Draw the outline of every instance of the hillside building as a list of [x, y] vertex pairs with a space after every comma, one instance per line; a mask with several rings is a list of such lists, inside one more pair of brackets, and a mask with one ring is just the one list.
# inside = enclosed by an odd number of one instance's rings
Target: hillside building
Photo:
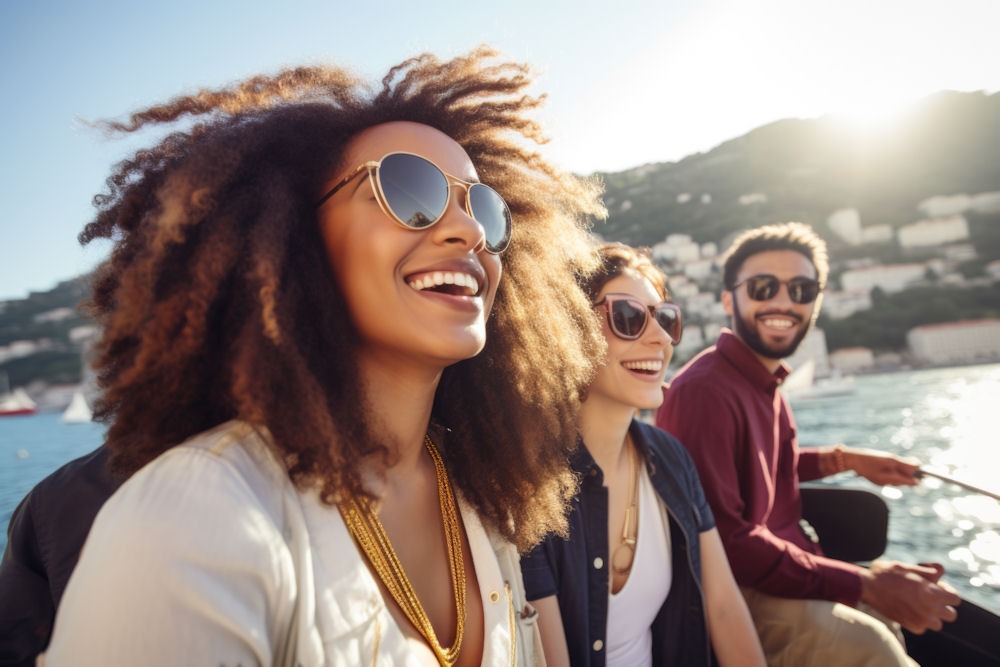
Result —
[[951, 216], [919, 221], [915, 223], [901, 227], [898, 231], [897, 236], [899, 244], [903, 249], [934, 247], [969, 239], [969, 230], [967, 220], [961, 215], [953, 215]]
[[971, 208], [978, 213], [983, 213], [987, 214], [1000, 212], [1000, 192], [995, 191], [978, 194], [972, 197]]
[[851, 208], [837, 210], [827, 218], [827, 224], [842, 240], [851, 245], [886, 243], [893, 241], [894, 235], [892, 227], [886, 224], [879, 224], [866, 227], [862, 226], [860, 216], [857, 209]]
[[843, 348], [830, 353], [829, 358], [830, 364], [832, 368], [844, 374], [848, 374], [870, 370], [875, 366], [875, 359], [873, 351], [869, 348], [865, 347], [852, 347], [848, 348]]
[[873, 288], [878, 287], [886, 293], [895, 293], [903, 291], [911, 284], [924, 279], [926, 275], [927, 266], [919, 263], [905, 264], [883, 265], [845, 271], [841, 276], [840, 280], [843, 290], [847, 292], [859, 291], [870, 292]]
[[822, 313], [832, 319], [843, 319], [857, 312], [868, 310], [872, 307], [870, 290], [856, 290], [848, 291], [828, 291], [824, 292], [822, 307]]
[[935, 218], [953, 216], [963, 213], [970, 208], [973, 198], [966, 194], [957, 194], [955, 195], [940, 195], [931, 197], [920, 202], [917, 206], [918, 210], [923, 214], [931, 218]]
[[1000, 318], [972, 320], [920, 326], [908, 331], [907, 340], [911, 356], [919, 362], [936, 365], [970, 363], [1000, 359]]

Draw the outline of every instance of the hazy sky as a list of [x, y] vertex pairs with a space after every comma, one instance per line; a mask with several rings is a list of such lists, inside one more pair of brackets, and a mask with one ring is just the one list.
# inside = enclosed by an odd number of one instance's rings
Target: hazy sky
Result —
[[166, 3], [106, 0], [68, 2], [0, 0], [0, 299], [22, 297], [94, 268], [108, 246], [79, 247], [75, 236], [92, 215], [91, 197], [101, 191], [111, 166], [143, 143], [142, 137], [108, 140], [80, 120], [120, 117], [134, 109], [186, 92], [295, 64], [333, 61], [377, 78], [391, 65], [424, 50], [450, 57], [487, 42], [514, 59], [530, 63], [542, 74], [536, 91], [550, 94], [541, 116], [553, 140], [547, 149], [556, 161], [576, 172], [613, 171], [708, 150], [759, 125], [786, 117], [814, 117], [838, 111], [874, 116], [940, 89], [1000, 91], [999, 1], [993, 0], [839, 0], [666, 0], [438, 2], [288, 0], [284, 2], [176, 0]]

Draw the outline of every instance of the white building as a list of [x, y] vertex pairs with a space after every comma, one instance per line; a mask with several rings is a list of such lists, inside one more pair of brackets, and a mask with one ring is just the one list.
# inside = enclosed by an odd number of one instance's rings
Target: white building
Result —
[[886, 243], [893, 240], [894, 234], [892, 227], [886, 224], [880, 224], [867, 227], [862, 226], [860, 215], [857, 209], [852, 208], [838, 209], [827, 218], [827, 225], [847, 243], [851, 245], [857, 245], [875, 243]]
[[870, 290], [855, 290], [851, 291], [828, 291], [823, 294], [822, 313], [832, 319], [842, 319], [860, 311], [869, 310], [872, 306]]
[[989, 276], [995, 280], [1000, 280], [1000, 260], [995, 260], [988, 263], [984, 268], [985, 273]]
[[769, 200], [765, 193], [754, 192], [756, 193], [751, 193], [740, 195], [738, 199], [738, 204], [745, 206], [760, 203], [765, 203]]
[[922, 362], [934, 364], [964, 363], [1000, 359], [1000, 319], [994, 318], [918, 326], [907, 333], [908, 346], [913, 357]]
[[927, 267], [922, 263], [884, 265], [845, 271], [840, 278], [841, 286], [846, 292], [857, 291], [870, 292], [874, 287], [878, 287], [887, 293], [894, 293], [902, 291], [912, 283], [924, 279]]
[[0, 346], [0, 362], [30, 356], [45, 349], [51, 348], [51, 341], [47, 339], [41, 339], [39, 340], [23, 340], [13, 341], [9, 344], [5, 346]]
[[701, 250], [698, 244], [692, 241], [690, 235], [680, 234], [671, 234], [663, 241], [652, 246], [651, 253], [655, 260], [684, 263], [698, 260], [701, 256]]
[[62, 307], [33, 315], [33, 321], [37, 323], [54, 322], [58, 322], [75, 316], [76, 314], [74, 309], [67, 307]]
[[709, 319], [715, 316], [717, 312], [716, 306], [718, 303], [714, 294], [707, 292], [701, 292], [688, 298], [683, 307], [683, 314], [685, 318], [697, 316], [704, 319]]
[[1000, 212], [1000, 192], [995, 191], [978, 194], [972, 197], [971, 208], [979, 213], [991, 213]]
[[697, 259], [684, 264], [684, 274], [693, 280], [700, 281], [705, 280], [711, 276], [713, 272], [715, 264], [714, 260], [710, 259]]
[[899, 228], [897, 236], [900, 246], [904, 248], [931, 247], [968, 239], [969, 235], [968, 223], [962, 215], [953, 215], [947, 217], [924, 220]]
[[934, 218], [951, 216], [962, 213], [969, 209], [972, 203], [972, 198], [966, 194], [958, 194], [947, 196], [941, 195], [928, 198], [920, 202], [917, 207], [919, 211], [930, 218]]
[[862, 239], [861, 232], [861, 222], [859, 212], [853, 208], [840, 209], [828, 216], [827, 223], [831, 230], [837, 234], [846, 242], [851, 245], [856, 245], [860, 244]]
[[849, 348], [843, 348], [830, 353], [829, 357], [830, 365], [836, 370], [846, 374], [868, 370], [874, 367], [875, 361], [873, 351], [865, 347], [853, 347]]
[[883, 243], [887, 243], [892, 241], [894, 237], [894, 232], [891, 226], [886, 224], [880, 224], [862, 228], [861, 233], [861, 242], [864, 244]]

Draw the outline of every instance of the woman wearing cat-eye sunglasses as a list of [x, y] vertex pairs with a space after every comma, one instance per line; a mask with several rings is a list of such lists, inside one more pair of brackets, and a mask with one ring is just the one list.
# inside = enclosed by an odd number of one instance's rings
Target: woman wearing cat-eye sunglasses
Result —
[[656, 408], [663, 401], [662, 384], [674, 346], [681, 338], [681, 309], [667, 300], [665, 277], [646, 254], [619, 243], [599, 245], [600, 268], [580, 282], [603, 324], [607, 356], [589, 387], [579, 415], [581, 443], [571, 459], [582, 487], [571, 504], [569, 536], [551, 536], [521, 560], [528, 599], [536, 604], [547, 664], [551, 667], [591, 664], [622, 665], [708, 665], [764, 667], [764, 658], [747, 607], [737, 587], [694, 466], [680, 442], [668, 434], [636, 418], [637, 411]]
[[564, 501], [576, 484], [563, 456], [575, 443], [577, 397], [600, 350], [600, 331], [585, 297], [550, 298], [591, 263], [581, 220], [604, 213], [595, 186], [548, 165], [528, 144], [541, 133], [527, 114], [538, 103], [524, 92], [532, 79], [522, 65], [497, 62], [493, 51], [483, 49], [447, 62], [425, 55], [400, 64], [374, 91], [337, 67], [298, 68], [172, 101], [133, 115], [124, 132], [194, 116], [199, 124], [124, 162], [84, 239], [111, 238], [115, 250], [95, 276], [94, 309], [103, 329], [96, 366], [105, 392], [98, 413], [111, 423], [107, 439], [117, 468], [133, 476], [103, 508], [62, 604], [45, 664], [377, 664], [530, 665], [540, 660], [535, 614], [524, 598], [516, 551], [565, 526]]

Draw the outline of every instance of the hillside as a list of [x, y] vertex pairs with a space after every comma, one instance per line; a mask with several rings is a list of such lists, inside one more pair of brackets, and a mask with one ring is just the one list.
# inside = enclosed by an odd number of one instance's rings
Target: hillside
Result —
[[[809, 223], [830, 243], [833, 281], [849, 262], [857, 260], [882, 263], [919, 260], [921, 253], [905, 252], [895, 243], [848, 245], [828, 226], [827, 218], [838, 209], [856, 208], [864, 226], [889, 225], [893, 230], [923, 218], [917, 205], [931, 197], [1000, 191], [1000, 94], [942, 92], [929, 98], [896, 123], [874, 134], [831, 117], [812, 120], [780, 120], [675, 163], [655, 163], [616, 173], [597, 174], [605, 183], [609, 220], [595, 224], [594, 231], [606, 239], [653, 246], [670, 234], [687, 234], [698, 243], [715, 242], [721, 250], [736, 231], [768, 222], [797, 220]], [[958, 270], [977, 287], [936, 283], [931, 275], [926, 285], [878, 301], [879, 307], [833, 322], [821, 320], [831, 349], [860, 345], [882, 350], [900, 346], [907, 326], [963, 318], [1000, 316], [1000, 284], [984, 274], [988, 264], [1000, 258], [1000, 213], [967, 213], [970, 242], [977, 257], [965, 260]], [[77, 382], [80, 376], [80, 348], [86, 337], [79, 327], [89, 324], [75, 309], [86, 293], [86, 279], [81, 277], [20, 300], [0, 302], [0, 372], [7, 372], [12, 387], [38, 380], [51, 383]], [[706, 284], [704, 289], [717, 292], [717, 286]], [[923, 252], [933, 257], [937, 247]]]
[[[865, 225], [888, 224], [895, 228], [920, 218], [916, 204], [931, 196], [1000, 190], [1000, 94], [943, 92], [928, 98], [895, 125], [874, 133], [832, 117], [813, 120], [781, 120], [724, 143], [706, 153], [693, 155], [675, 163], [651, 164], [622, 172], [598, 174], [605, 182], [609, 219], [594, 229], [608, 239], [643, 245], [655, 244], [670, 233], [685, 233], [698, 242], [721, 241], [736, 230], [776, 221], [797, 220], [811, 224], [827, 239], [835, 253], [844, 247], [826, 225], [826, 218], [837, 209], [857, 208]], [[754, 203], [741, 204], [739, 198], [755, 194]]]

